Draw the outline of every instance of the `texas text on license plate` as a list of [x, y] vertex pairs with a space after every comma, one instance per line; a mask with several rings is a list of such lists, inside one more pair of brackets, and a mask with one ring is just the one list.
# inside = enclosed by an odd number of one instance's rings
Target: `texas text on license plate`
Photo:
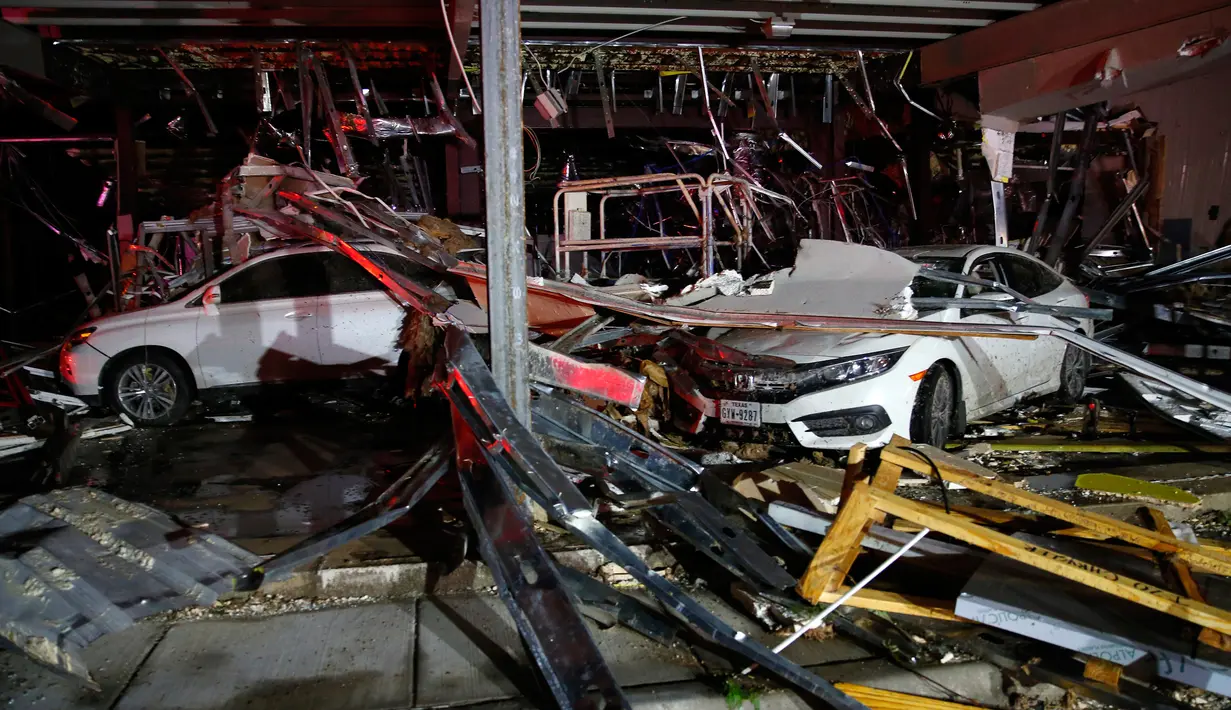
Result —
[[725, 424], [755, 427], [761, 426], [761, 403], [727, 400], [720, 400], [720, 421]]

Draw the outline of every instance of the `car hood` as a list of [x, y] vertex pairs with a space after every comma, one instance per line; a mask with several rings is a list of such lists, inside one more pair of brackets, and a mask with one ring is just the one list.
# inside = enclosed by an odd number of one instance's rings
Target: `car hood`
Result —
[[774, 356], [788, 359], [800, 364], [806, 364], [906, 347], [918, 341], [920, 336], [904, 334], [889, 334], [837, 333], [752, 330], [743, 329], [729, 331], [715, 339], [721, 344], [750, 354]]

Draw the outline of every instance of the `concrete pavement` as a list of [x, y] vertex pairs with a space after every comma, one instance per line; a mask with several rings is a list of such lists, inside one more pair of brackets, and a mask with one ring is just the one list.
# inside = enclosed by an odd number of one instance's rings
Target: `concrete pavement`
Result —
[[[98, 695], [13, 653], [0, 652], [0, 706], [22, 710], [390, 710], [418, 707], [548, 707], [507, 611], [496, 596], [469, 594], [334, 608], [256, 618], [212, 618], [174, 623], [150, 621], [104, 638], [87, 649], [86, 656], [103, 690]], [[725, 710], [723, 684], [733, 665], [712, 652], [683, 644], [671, 649], [620, 626], [603, 629], [590, 624], [600, 649], [634, 706]], [[997, 670], [982, 664], [962, 664], [913, 673], [901, 670], [843, 639], [802, 640], [791, 651], [791, 657], [827, 678], [940, 697], [944, 686], [991, 707], [1006, 707]], [[790, 691], [769, 691], [761, 699], [762, 708], [803, 708], [807, 705]], [[767, 638], [753, 623], [708, 595], [703, 601], [748, 633]]]

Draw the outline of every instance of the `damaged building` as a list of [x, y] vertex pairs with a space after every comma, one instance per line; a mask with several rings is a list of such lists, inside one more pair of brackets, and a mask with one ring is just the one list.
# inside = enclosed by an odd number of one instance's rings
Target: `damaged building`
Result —
[[33, 0], [0, 4], [0, 696], [16, 708], [147, 708], [690, 707], [1231, 709], [1231, 325], [1227, 90], [1231, 3], [1217, 0], [746, 0], [645, 0], [631, 5], [447, 0], [436, 3]]

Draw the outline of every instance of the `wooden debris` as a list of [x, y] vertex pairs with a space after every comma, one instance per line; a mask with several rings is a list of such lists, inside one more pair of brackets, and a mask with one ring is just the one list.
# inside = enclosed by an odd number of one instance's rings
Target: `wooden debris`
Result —
[[[1204, 603], [1205, 598], [1196, 581], [1188, 564], [1172, 556], [1155, 553], [1167, 579], [1189, 598]], [[1170, 524], [1160, 510], [1144, 507], [1138, 511], [1151, 528], [1163, 534], [1174, 536]], [[1231, 636], [1208, 628], [1202, 628], [1198, 635], [1198, 640], [1205, 644], [1224, 651], [1231, 651]]]
[[[1217, 552], [1103, 515], [1083, 510], [1077, 507], [995, 481], [987, 480], [977, 473], [967, 470], [968, 463], [926, 445], [915, 445], [911, 447], [929, 456], [935, 461], [944, 480], [960, 483], [970, 490], [990, 496], [1145, 548], [1165, 552], [1174, 552], [1191, 564], [1198, 564], [1226, 576], [1231, 576], [1231, 556]], [[882, 451], [882, 461], [887, 461], [923, 472], [930, 472], [933, 468], [915, 451], [889, 446]]]
[[1123, 670], [1123, 666], [1101, 658], [1090, 658], [1085, 665], [1082, 675], [1087, 679], [1107, 685], [1117, 690]]
[[[839, 590], [860, 550], [860, 542], [878, 515], [891, 515], [1014, 560], [1187, 621], [1221, 634], [1231, 634], [1231, 613], [1205, 603], [1195, 585], [1183, 585], [1186, 596], [1117, 573], [990, 528], [985, 523], [1016, 522], [1012, 514], [955, 511], [898, 497], [894, 491], [904, 468], [964, 485], [971, 490], [1026, 508], [1089, 531], [1128, 542], [1186, 565], [1197, 564], [1225, 575], [1231, 574], [1231, 556], [1175, 538], [1165, 520], [1160, 521], [1166, 530], [1139, 527], [1022, 490], [988, 477], [986, 470], [928, 445], [912, 445], [897, 438], [881, 452], [881, 463], [871, 482], [855, 481], [834, 522], [797, 587], [799, 594], [813, 604], [840, 596]], [[921, 609], [908, 610], [901, 597], [898, 610], [908, 614]], [[863, 591], [864, 603], [875, 597]], [[882, 591], [879, 602], [885, 604], [888, 598]], [[929, 605], [939, 611], [939, 603]]]
[[892, 691], [884, 690], [848, 683], [835, 683], [836, 688], [864, 704], [871, 710], [968, 710], [985, 706], [962, 704]]

